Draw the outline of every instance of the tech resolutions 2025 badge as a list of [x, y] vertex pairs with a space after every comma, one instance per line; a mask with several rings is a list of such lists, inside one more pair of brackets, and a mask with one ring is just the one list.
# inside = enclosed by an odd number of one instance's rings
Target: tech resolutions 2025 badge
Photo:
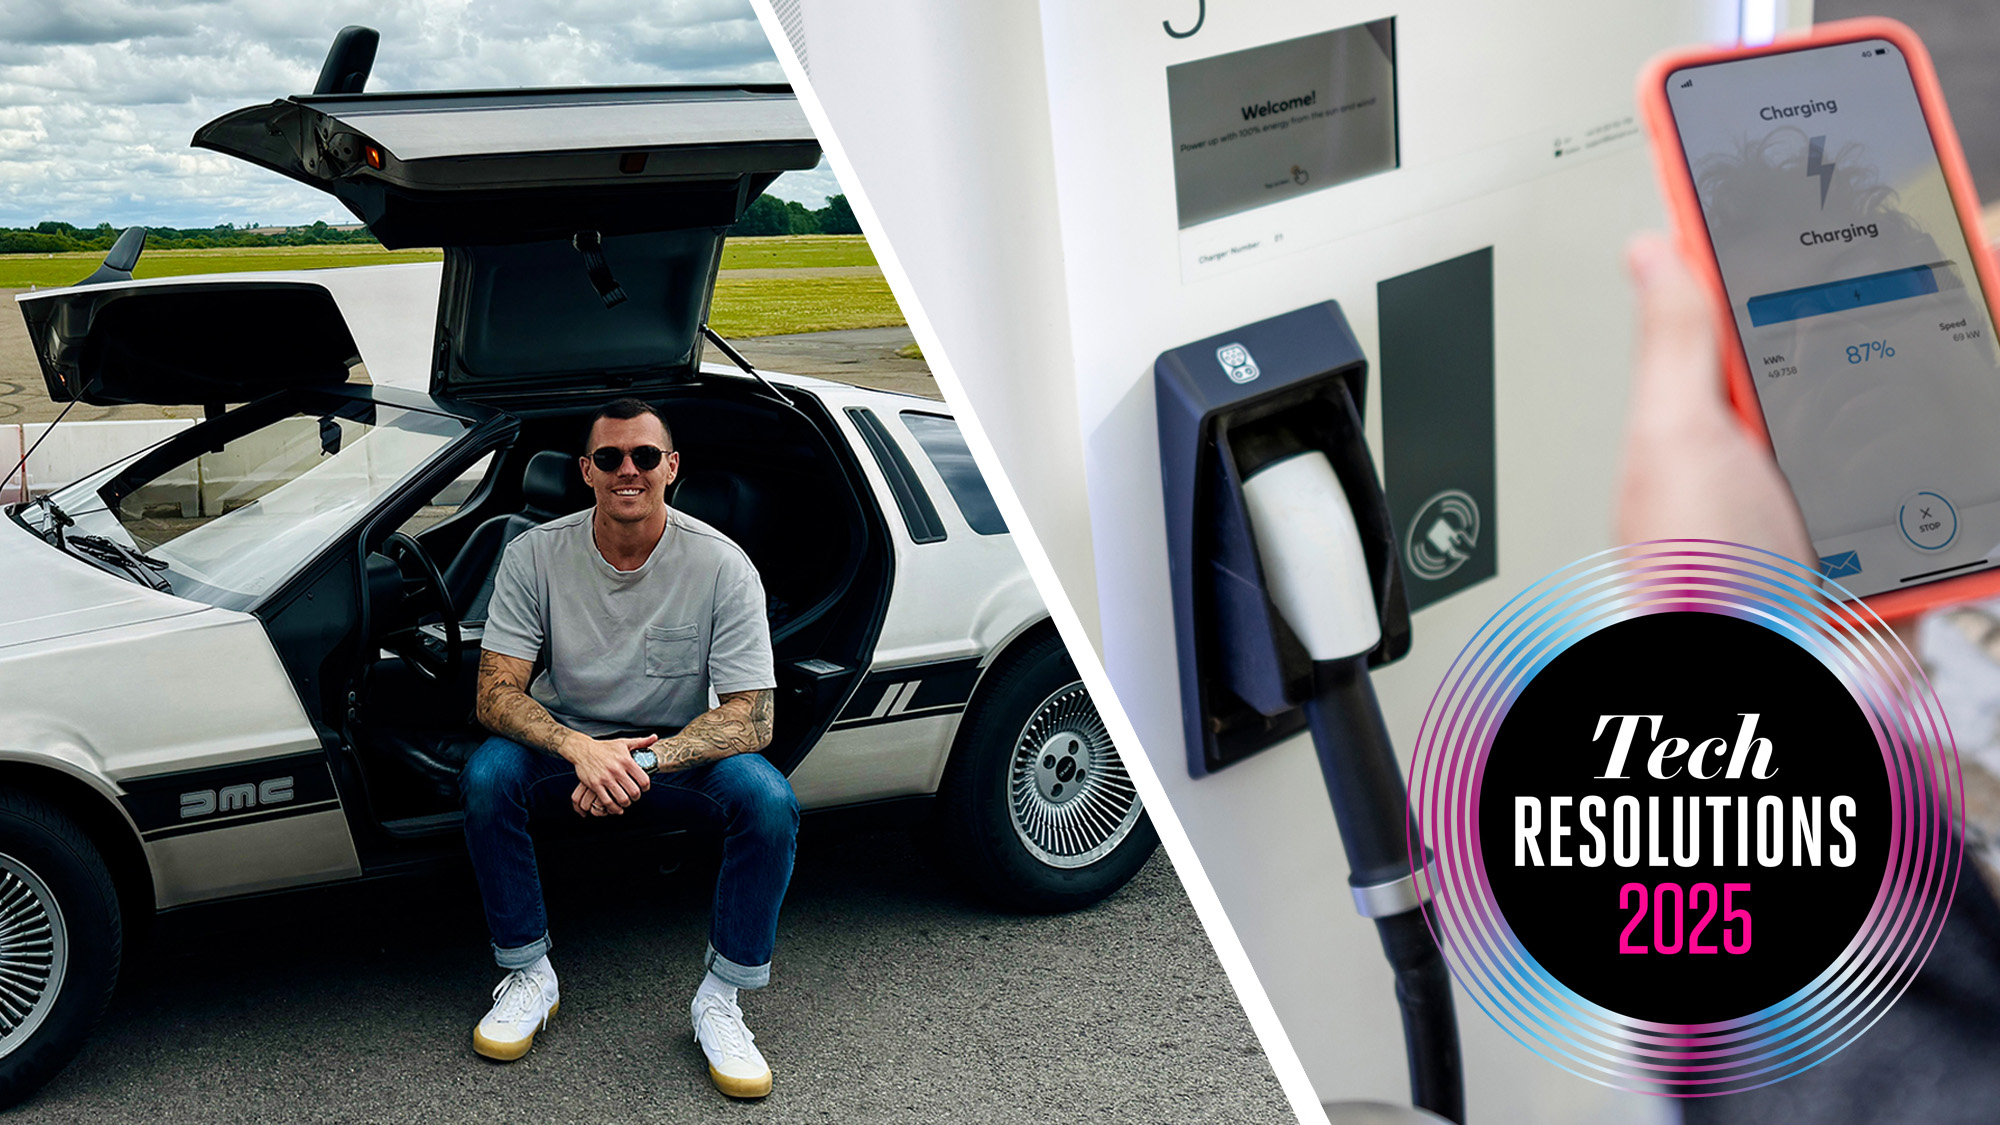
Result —
[[1915, 658], [1870, 610], [1798, 563], [1751, 548], [1703, 540], [1630, 545], [1571, 564], [1513, 598], [1466, 645], [1436, 695], [1420, 733], [1410, 784], [1414, 822], [1431, 852], [1432, 924], [1454, 972], [1484, 1009], [1523, 1044], [1576, 1074], [1610, 1085], [1688, 1096], [1728, 1093], [1774, 1082], [1821, 1062], [1865, 1031], [1906, 988], [1936, 939], [1957, 881], [1963, 801], [1956, 754], [1942, 711]]

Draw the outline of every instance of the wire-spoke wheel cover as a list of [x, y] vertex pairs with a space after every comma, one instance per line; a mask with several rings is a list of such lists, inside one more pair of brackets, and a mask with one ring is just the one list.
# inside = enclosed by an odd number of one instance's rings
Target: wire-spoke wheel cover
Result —
[[1081, 680], [1059, 687], [1034, 710], [1015, 742], [1008, 772], [1009, 813], [1015, 833], [1031, 855], [1046, 865], [1066, 869], [1086, 867], [1112, 853], [1131, 833], [1143, 811], [1139, 797]]
[[61, 991], [68, 960], [67, 932], [60, 908], [51, 890], [32, 870], [8, 854], [0, 853], [0, 1058], [29, 1041], [47, 1017]]

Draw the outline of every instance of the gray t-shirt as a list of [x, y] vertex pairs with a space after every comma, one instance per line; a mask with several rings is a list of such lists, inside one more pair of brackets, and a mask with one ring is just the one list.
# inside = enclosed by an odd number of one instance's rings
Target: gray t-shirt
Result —
[[776, 687], [762, 581], [742, 549], [711, 526], [669, 508], [666, 530], [647, 561], [635, 571], [620, 572], [602, 557], [594, 541], [591, 509], [522, 532], [506, 549], [496, 576], [482, 648], [530, 662], [546, 656], [546, 668], [531, 683], [529, 694], [565, 725], [591, 735], [654, 728], [679, 728], [715, 705], [717, 694]]

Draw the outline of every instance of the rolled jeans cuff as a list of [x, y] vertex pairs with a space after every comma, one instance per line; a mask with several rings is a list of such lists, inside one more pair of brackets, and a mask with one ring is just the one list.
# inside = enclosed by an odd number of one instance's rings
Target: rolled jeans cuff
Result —
[[709, 946], [705, 954], [705, 967], [719, 979], [732, 986], [742, 989], [756, 989], [768, 985], [770, 977], [770, 962], [753, 967], [741, 965], [728, 959]]
[[527, 968], [546, 955], [552, 946], [551, 938], [546, 934], [527, 945], [514, 948], [502, 948], [496, 944], [492, 946], [496, 963], [502, 968], [510, 971]]

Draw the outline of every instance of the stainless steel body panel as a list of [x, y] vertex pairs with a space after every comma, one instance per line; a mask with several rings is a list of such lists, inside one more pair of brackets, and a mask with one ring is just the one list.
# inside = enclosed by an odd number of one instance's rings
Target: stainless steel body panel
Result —
[[[0, 670], [0, 760], [42, 763], [84, 780], [113, 803], [136, 834], [171, 826], [135, 816], [123, 806], [135, 785], [164, 774], [192, 773], [188, 788], [197, 791], [203, 774], [290, 755], [323, 755], [323, 748], [257, 618], [153, 592], [69, 557], [7, 520], [0, 527], [0, 605], [17, 620], [0, 625]], [[172, 844], [144, 838], [159, 906], [297, 882], [356, 875], [361, 868], [337, 801], [332, 822], [309, 824], [313, 817], [293, 817], [263, 825], [255, 848], [218, 852], [188, 843], [204, 834], [196, 816]], [[199, 871], [183, 861], [160, 867], [162, 857], [194, 853], [207, 857]], [[98, 626], [64, 635], [47, 636], [52, 621]]]
[[215, 898], [353, 878], [361, 874], [344, 812], [336, 808], [283, 820], [221, 828], [148, 842], [147, 853], [153, 876], [157, 906], [162, 908]]
[[[903, 412], [949, 416], [949, 407], [933, 401], [836, 384], [811, 386], [838, 421], [842, 438], [853, 448], [891, 533], [897, 577], [867, 679], [831, 729], [790, 775], [803, 806], [821, 807], [935, 792], [941, 780], [966, 706], [998, 651], [1028, 628], [1048, 616], [1010, 534], [980, 535], [971, 529], [929, 458], [900, 419]], [[844, 411], [851, 406], [873, 410], [902, 449], [945, 526], [944, 540], [914, 543], [880, 467]], [[926, 701], [923, 685], [942, 676], [964, 685]]]

